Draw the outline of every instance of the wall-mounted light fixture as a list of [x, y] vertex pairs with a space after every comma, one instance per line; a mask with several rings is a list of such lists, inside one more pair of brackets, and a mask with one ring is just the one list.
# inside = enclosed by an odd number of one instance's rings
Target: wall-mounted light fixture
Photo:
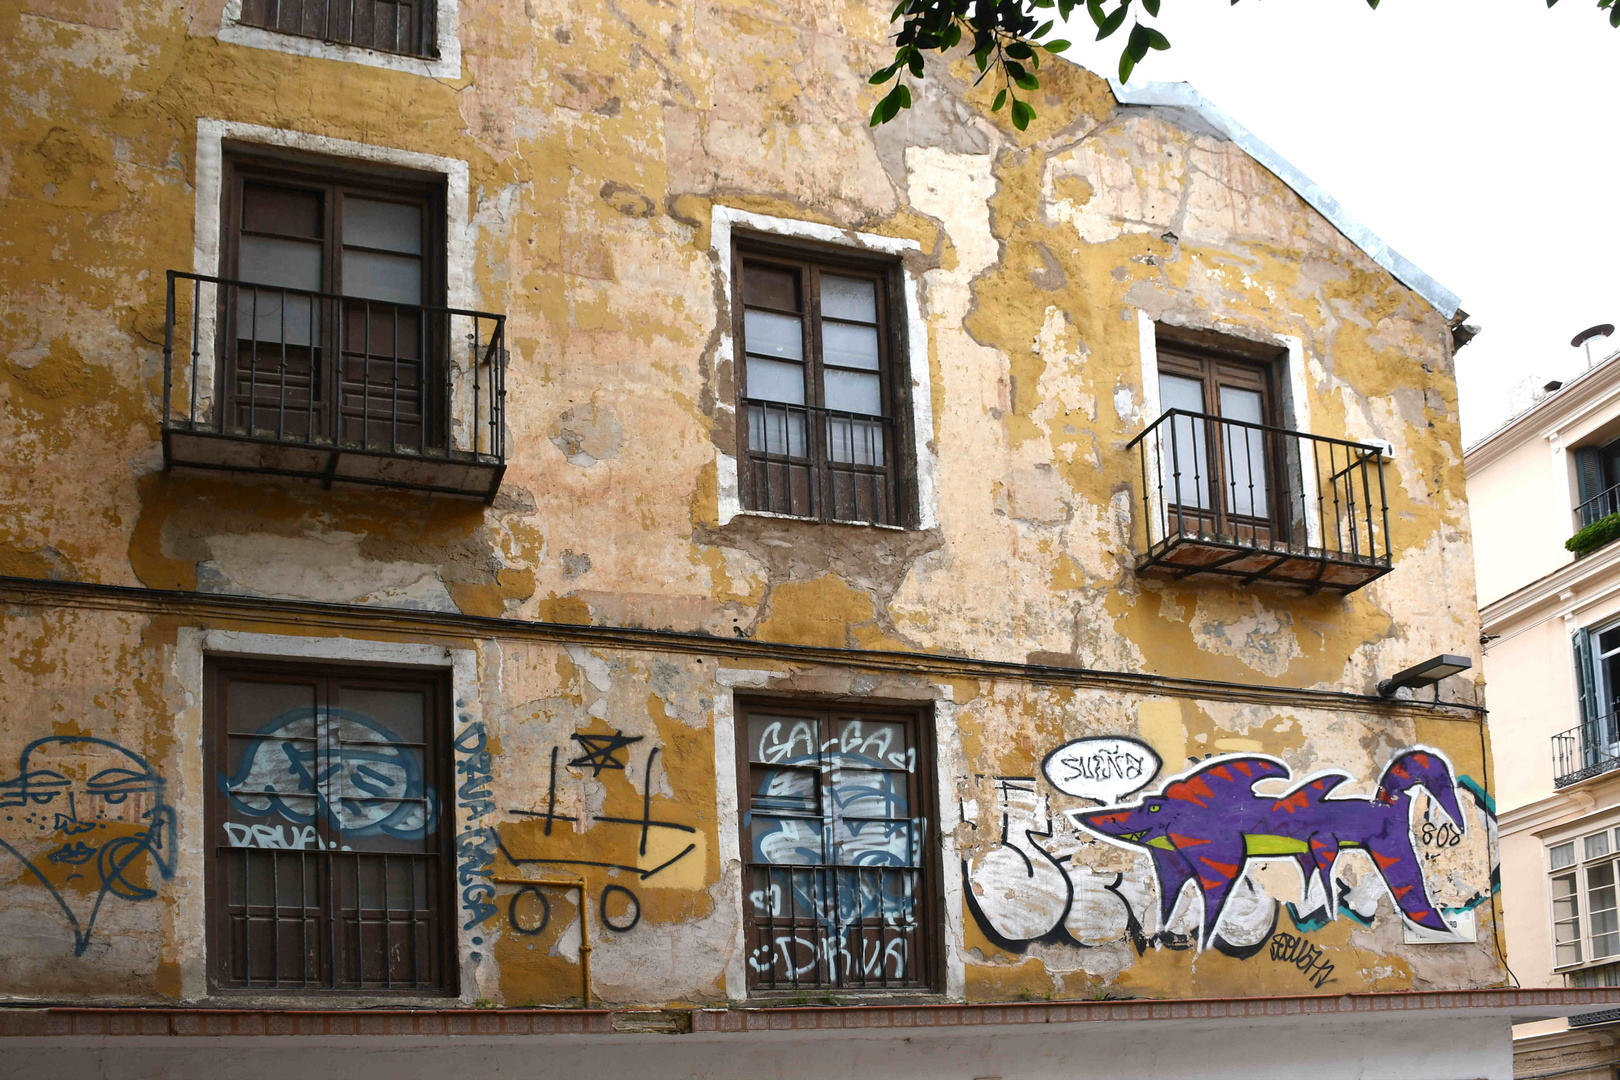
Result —
[[1378, 683], [1377, 690], [1381, 697], [1390, 697], [1401, 687], [1415, 688], [1434, 684], [1446, 677], [1470, 669], [1472, 665], [1468, 657], [1450, 654], [1440, 654], [1402, 671]]

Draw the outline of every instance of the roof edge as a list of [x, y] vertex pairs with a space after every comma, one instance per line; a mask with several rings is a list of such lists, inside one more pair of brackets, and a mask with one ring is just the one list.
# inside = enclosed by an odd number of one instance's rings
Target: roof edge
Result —
[[1207, 99], [1188, 82], [1155, 82], [1127, 85], [1108, 78], [1109, 86], [1119, 104], [1184, 108], [1197, 114], [1205, 123], [1242, 148], [1333, 224], [1344, 236], [1398, 280], [1428, 301], [1445, 319], [1455, 318], [1461, 299], [1406, 259], [1346, 211], [1335, 199], [1275, 151]]

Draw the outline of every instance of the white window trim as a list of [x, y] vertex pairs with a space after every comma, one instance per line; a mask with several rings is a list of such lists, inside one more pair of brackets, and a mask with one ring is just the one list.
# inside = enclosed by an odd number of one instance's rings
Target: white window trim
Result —
[[435, 24], [438, 58], [430, 59], [407, 56], [326, 41], [240, 24], [243, 0], [227, 0], [221, 21], [219, 39], [224, 42], [301, 56], [337, 60], [436, 78], [459, 79], [461, 75], [461, 50], [457, 31], [459, 0], [438, 0]]
[[[1544, 897], [1553, 971], [1561, 975], [1588, 969], [1620, 964], [1620, 952], [1596, 958], [1591, 956], [1590, 911], [1584, 874], [1586, 866], [1606, 861], [1616, 864], [1616, 890], [1620, 896], [1620, 839], [1615, 836], [1620, 827], [1620, 816], [1610, 813], [1605, 816], [1593, 815], [1538, 835], [1543, 844], [1543, 862], [1546, 887]], [[1578, 916], [1580, 931], [1579, 940], [1583, 956], [1582, 961], [1561, 965], [1557, 963], [1556, 941], [1553, 935], [1554, 917], [1551, 879], [1571, 873], [1575, 874], [1579, 907]], [[1610, 849], [1609, 854], [1588, 860], [1584, 853], [1584, 838], [1600, 832], [1608, 834]], [[1567, 843], [1574, 844], [1575, 861], [1569, 866], [1554, 870], [1551, 865], [1552, 849]]]
[[[451, 671], [452, 745], [468, 727], [483, 720], [477, 681], [478, 665], [475, 650], [337, 637], [318, 637], [180, 628], [170, 674], [183, 706], [176, 716], [175, 732], [180, 744], [181, 779], [175, 800], [178, 818], [177, 880], [194, 883], [194, 887], [174, 889], [176, 925], [182, 928], [181, 991], [183, 1000], [193, 1001], [208, 998], [206, 943], [208, 939], [205, 892], [201, 885], [209, 871], [204, 812], [209, 783], [204, 758], [205, 659], [217, 656], [247, 656], [295, 659], [316, 662], [394, 664]], [[460, 1000], [471, 1001], [480, 993], [472, 974], [473, 931], [461, 930], [461, 919], [453, 917], [461, 971]], [[445, 800], [456, 816], [456, 836], [470, 827], [465, 812], [452, 798]]]
[[[1256, 340], [1275, 345], [1285, 351], [1286, 378], [1282, 382], [1279, 405], [1283, 427], [1300, 432], [1310, 433], [1310, 408], [1303, 342], [1300, 338], [1218, 323], [1195, 326], [1189, 323], [1173, 323], [1167, 320], [1166, 324], [1227, 334], [1252, 341]], [[1162, 413], [1159, 391], [1159, 366], [1157, 360], [1157, 321], [1147, 312], [1137, 309], [1137, 318], [1144, 412], [1144, 428], [1158, 420]], [[1316, 547], [1322, 546], [1323, 530], [1319, 510], [1307, 500], [1305, 506], [1307, 543]], [[1164, 492], [1155, 489], [1151, 494], [1155, 520], [1165, 520]], [[1143, 452], [1148, 455], [1147, 473], [1150, 478], [1159, 475], [1159, 464], [1154, 450], [1145, 440]], [[1360, 441], [1382, 446], [1387, 460], [1394, 448], [1384, 439], [1366, 439]]]
[[[209, 118], [199, 118], [197, 129], [193, 273], [212, 277], [221, 274], [220, 259], [224, 140], [304, 151], [353, 162], [390, 165], [445, 177], [445, 278], [447, 307], [477, 309], [474, 228], [470, 215], [470, 169], [464, 160], [290, 130]], [[216, 304], [204, 303], [197, 313], [195, 347], [202, 358], [214, 356]], [[469, 430], [473, 405], [471, 392], [459, 392], [469, 381], [464, 378], [456, 380], [452, 438]], [[212, 362], [200, 364], [197, 374], [197, 410], [200, 416], [212, 414], [215, 372]], [[457, 374], [464, 374], [457, 349]]]
[[[743, 884], [736, 720], [735, 694], [768, 687], [781, 678], [781, 672], [756, 669], [717, 668], [715, 675], [713, 729], [716, 775], [718, 849], [723, 894], [734, 899], [735, 934], [725, 973], [727, 1000], [737, 1002], [748, 1000], [747, 950]], [[950, 869], [961, 864], [954, 833], [960, 823], [958, 803], [946, 795], [956, 788], [955, 764], [961, 759], [960, 731], [951, 687], [935, 685], [932, 701], [934, 724], [934, 777], [938, 824], [929, 834], [929, 843], [938, 843], [943, 906], [939, 925], [935, 931], [944, 945], [940, 952], [945, 998], [955, 1001], [965, 1000], [964, 903], [962, 877]]]
[[[726, 426], [737, 431], [735, 383], [721, 389], [717, 373], [724, 367], [736, 371], [732, 308], [735, 303], [732, 250], [733, 229], [739, 227], [754, 232], [832, 243], [854, 250], [897, 256], [921, 251], [918, 241], [849, 230], [805, 221], [770, 216], [715, 204], [711, 221], [711, 252], [723, 302], [718, 315], [720, 336], [711, 358], [710, 380], [717, 388], [716, 407], [731, 424]], [[932, 449], [933, 425], [927, 329], [922, 313], [922, 277], [902, 262], [901, 269], [905, 313], [906, 365], [901, 374], [909, 374], [909, 405], [914, 441], [910, 451], [913, 457], [918, 518], [915, 528], [928, 529], [938, 524], [935, 503], [936, 459]], [[725, 525], [737, 516], [791, 517], [787, 515], [745, 509], [741, 503], [739, 467], [735, 452], [716, 447], [719, 524]]]

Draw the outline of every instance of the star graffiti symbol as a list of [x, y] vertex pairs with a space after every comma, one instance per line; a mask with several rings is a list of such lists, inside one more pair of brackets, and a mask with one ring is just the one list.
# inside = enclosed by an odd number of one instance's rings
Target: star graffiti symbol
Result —
[[617, 751], [641, 741], [643, 737], [625, 737], [619, 730], [610, 735], [594, 735], [574, 733], [570, 737], [581, 745], [583, 751], [580, 756], [569, 761], [567, 765], [592, 769], [592, 778], [599, 777], [603, 770], [625, 770], [625, 763], [614, 756]]

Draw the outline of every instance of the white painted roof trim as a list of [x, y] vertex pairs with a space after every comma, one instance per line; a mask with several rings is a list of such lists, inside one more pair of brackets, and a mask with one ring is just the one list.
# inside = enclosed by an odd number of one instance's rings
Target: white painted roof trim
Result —
[[1448, 320], [1454, 317], [1460, 306], [1459, 298], [1404, 258], [1348, 213], [1333, 198], [1280, 155], [1204, 97], [1188, 82], [1153, 82], [1127, 85], [1110, 78], [1107, 82], [1120, 105], [1171, 107], [1187, 109], [1241, 148], [1291, 188], [1375, 262], [1429, 302]]

